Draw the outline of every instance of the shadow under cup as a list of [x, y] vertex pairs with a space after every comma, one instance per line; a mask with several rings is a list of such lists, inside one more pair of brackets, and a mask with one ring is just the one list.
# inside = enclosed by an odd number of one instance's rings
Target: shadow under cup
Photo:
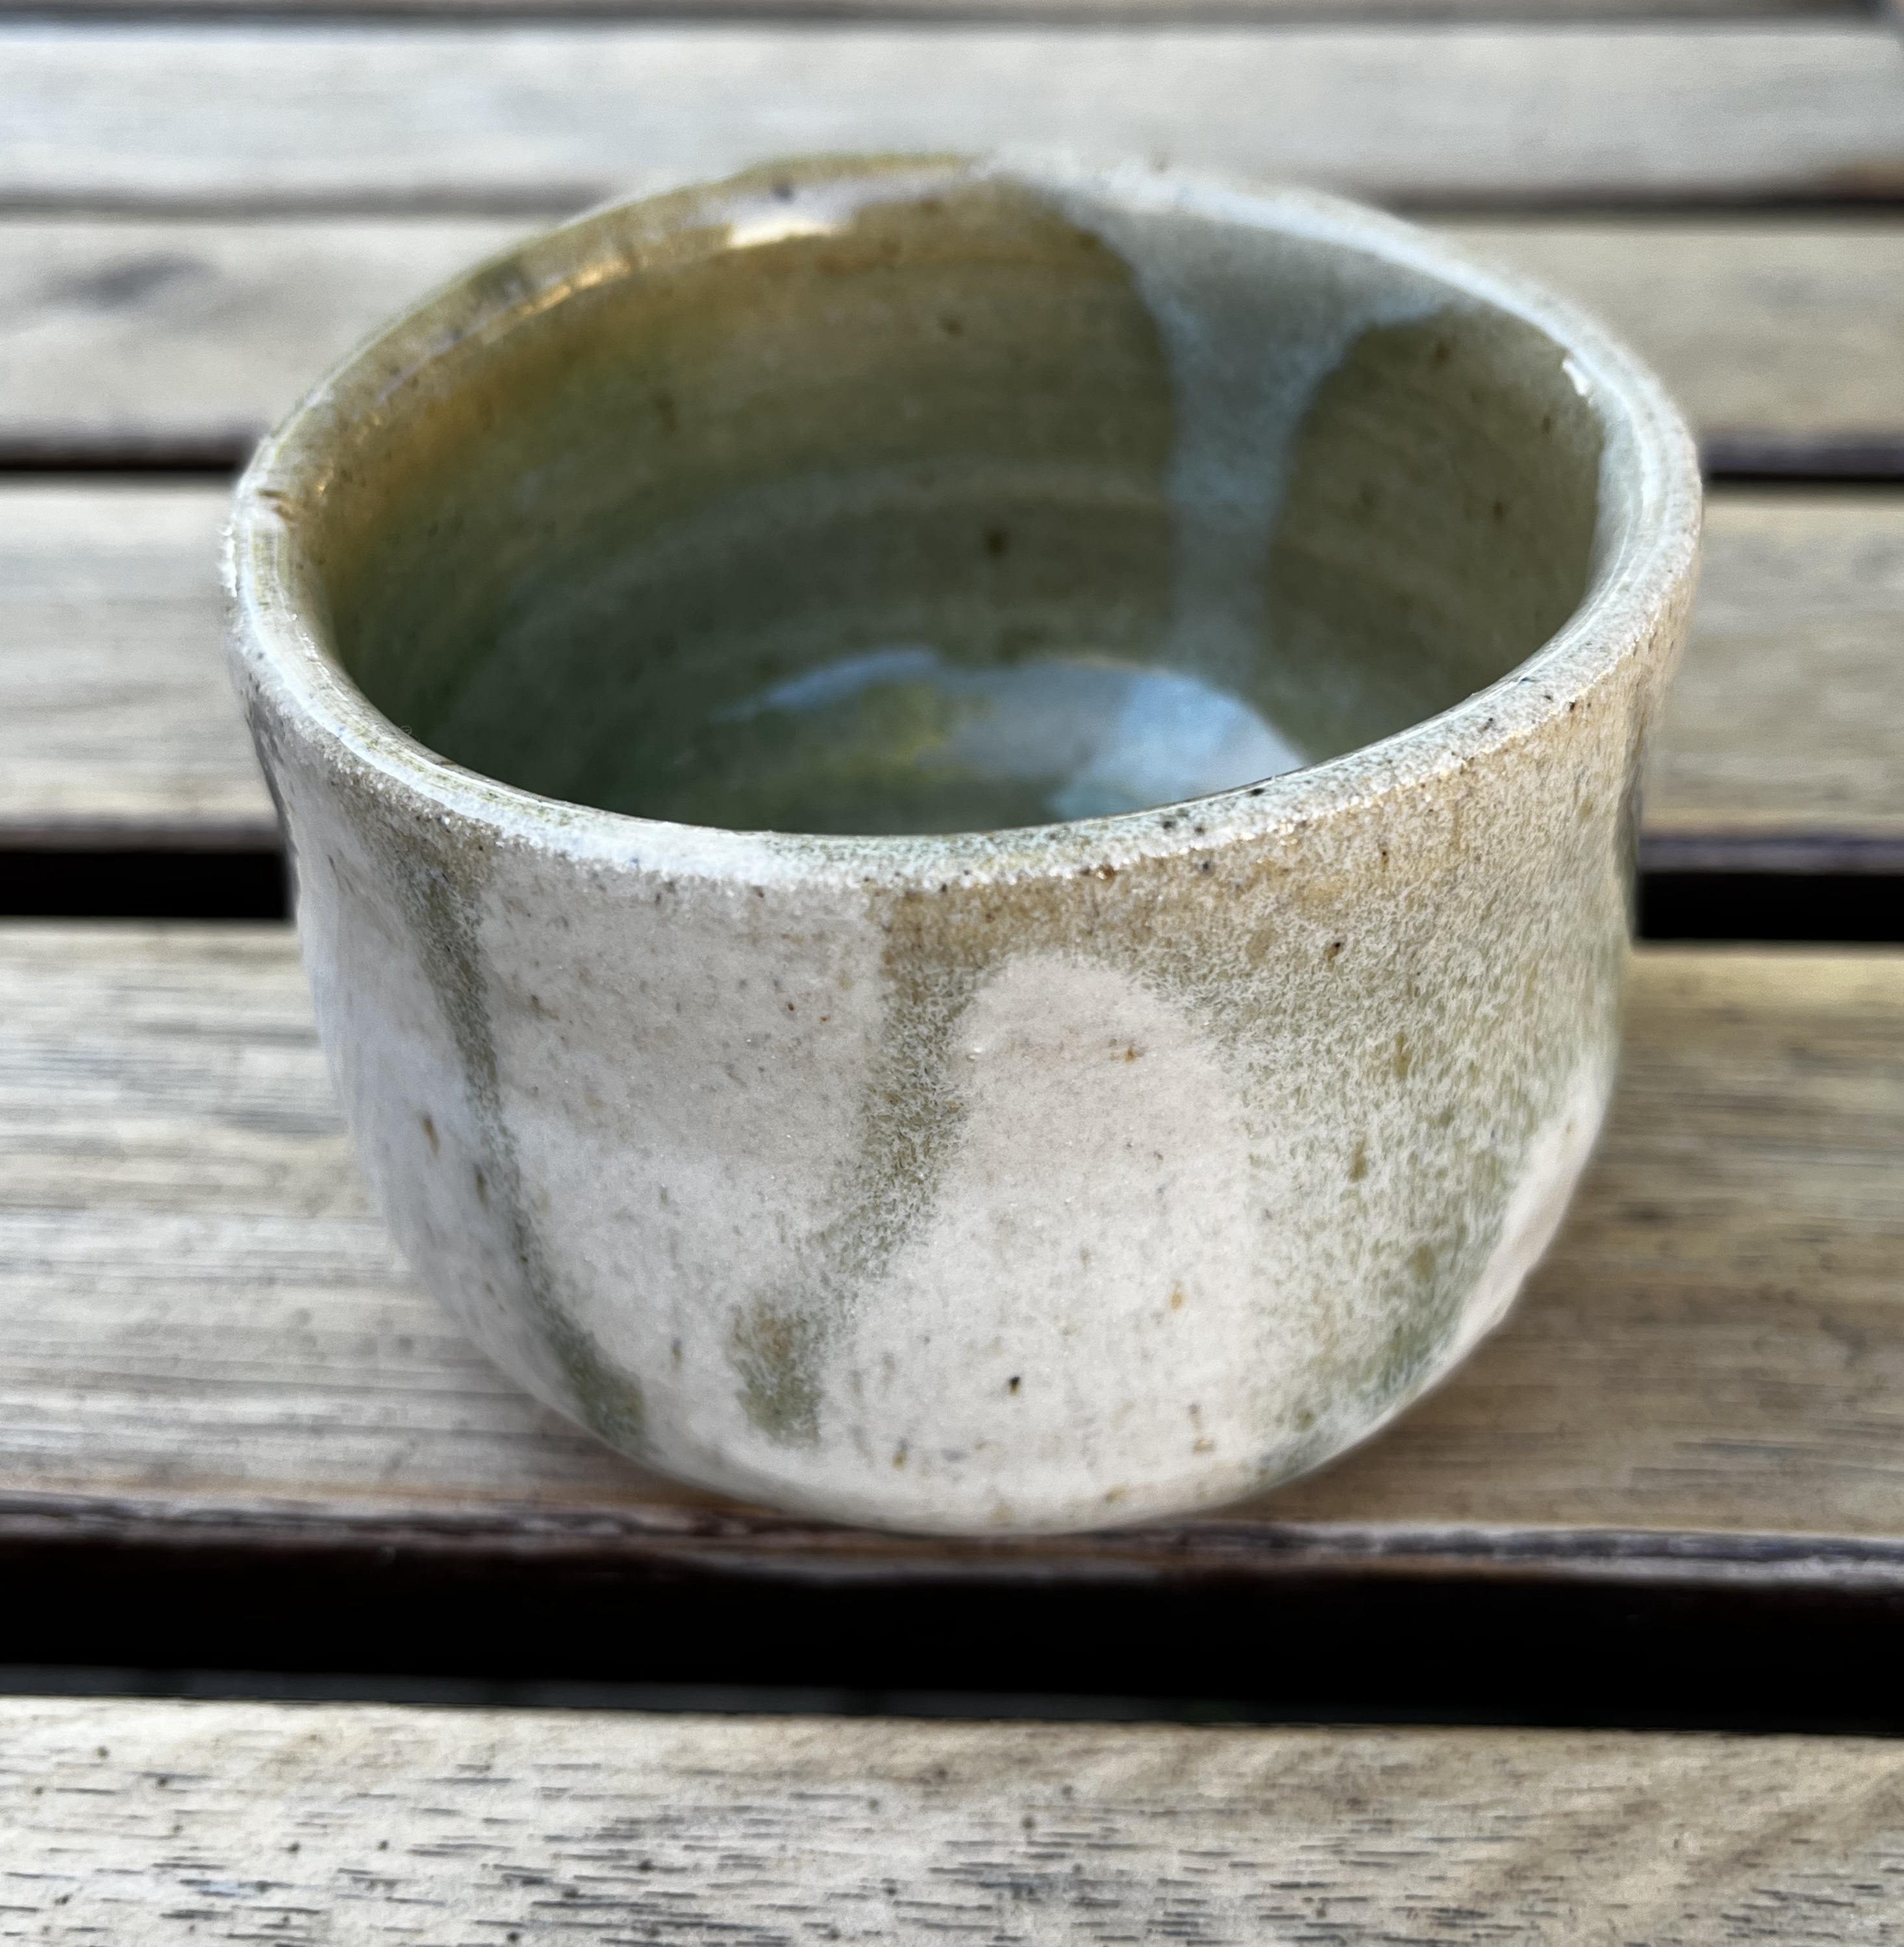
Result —
[[305, 528], [336, 655], [371, 703], [428, 748], [467, 769], [555, 799], [688, 824], [817, 833], [901, 834], [1002, 829], [1174, 803], [1324, 760], [1439, 713], [1527, 659], [1581, 603], [1592, 573], [1602, 429], [1554, 342], [1533, 326], [1401, 261], [1169, 202], [898, 164], [853, 178], [795, 170], [736, 184], [729, 216], [701, 202], [618, 254], [611, 236], [562, 281], [512, 258], [478, 274], [487, 316], [351, 431], [348, 461]]

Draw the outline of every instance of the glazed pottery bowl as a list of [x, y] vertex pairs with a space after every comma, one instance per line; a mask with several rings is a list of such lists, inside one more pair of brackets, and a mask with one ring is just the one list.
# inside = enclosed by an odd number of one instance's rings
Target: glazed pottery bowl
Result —
[[1219, 1504], [1317, 1466], [1396, 1413], [1497, 1322], [1552, 1235], [1596, 1136], [1615, 1063], [1640, 754], [1681, 635], [1696, 557], [1699, 488], [1685, 430], [1652, 378], [1574, 309], [1376, 215], [1311, 196], [1064, 163], [884, 159], [799, 164], [584, 217], [482, 267], [402, 317], [324, 380], [264, 447], [240, 488], [229, 551], [235, 669], [294, 853], [303, 952], [358, 1150], [404, 1251], [450, 1311], [525, 1386], [631, 1456], [692, 1482], [825, 1516], [951, 1532], [1082, 1527]]

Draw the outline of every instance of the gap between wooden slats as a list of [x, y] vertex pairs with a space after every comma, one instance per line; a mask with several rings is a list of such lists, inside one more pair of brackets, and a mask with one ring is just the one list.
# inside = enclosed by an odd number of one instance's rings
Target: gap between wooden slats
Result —
[[1163, 158], [1424, 204], [1841, 199], [1896, 195], [1904, 187], [1904, 46], [1883, 24], [1819, 24], [1124, 28], [884, 26], [314, 24], [0, 26], [0, 206], [51, 209], [562, 211], [634, 185], [709, 178], [751, 159], [846, 148], [925, 150], [1051, 143], [1107, 157]]

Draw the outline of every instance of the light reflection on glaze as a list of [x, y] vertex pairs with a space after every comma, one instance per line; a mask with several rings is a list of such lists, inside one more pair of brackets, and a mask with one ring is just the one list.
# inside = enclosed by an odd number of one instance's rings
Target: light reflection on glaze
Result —
[[[1193, 675], [1087, 655], [1044, 657], [1015, 665], [974, 668], [949, 664], [932, 646], [918, 643], [885, 645], [803, 673], [716, 714], [692, 759], [697, 765], [720, 764], [723, 730], [777, 720], [784, 727], [781, 748], [795, 770], [811, 764], [811, 829], [826, 829], [829, 774], [839, 765], [889, 766], [891, 800], [902, 803], [914, 785], [916, 815], [898, 829], [931, 831], [933, 809], [949, 779], [964, 782], [963, 803], [994, 785], [1002, 822], [1018, 821], [1029, 800], [1051, 822], [1113, 815], [1230, 790], [1303, 766], [1308, 757], [1246, 704]], [[894, 723], [909, 726], [910, 736], [893, 739]]]

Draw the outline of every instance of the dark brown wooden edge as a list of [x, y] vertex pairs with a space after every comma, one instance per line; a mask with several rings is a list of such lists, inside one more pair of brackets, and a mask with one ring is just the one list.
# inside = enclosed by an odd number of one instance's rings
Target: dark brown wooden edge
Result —
[[1890, 834], [1832, 831], [1642, 831], [1639, 846], [1639, 868], [1644, 874], [1709, 874], [1891, 878], [1904, 876], [1904, 833]]
[[157, 816], [67, 816], [23, 818], [0, 815], [0, 853], [178, 853], [215, 856], [277, 854], [282, 848], [275, 818], [267, 809], [255, 815], [201, 816], [169, 815]]
[[1896, 485], [1904, 481], [1904, 437], [1894, 432], [1844, 432], [1816, 436], [1718, 429], [1704, 432], [1700, 441], [1702, 465], [1709, 483], [1732, 485]]
[[811, 1523], [748, 1509], [680, 1505], [552, 1510], [499, 1503], [472, 1509], [412, 1508], [374, 1514], [318, 1503], [228, 1506], [210, 1501], [16, 1492], [0, 1496], [0, 1546], [90, 1544], [178, 1553], [240, 1550], [262, 1555], [359, 1555], [515, 1569], [533, 1565], [613, 1571], [654, 1570], [816, 1583], [903, 1583], [927, 1578], [995, 1585], [1156, 1584], [1213, 1574], [1262, 1580], [1330, 1577], [1605, 1583], [1664, 1587], [1904, 1593], [1904, 1539], [1782, 1534], [1419, 1523], [1296, 1523], [1217, 1518], [1116, 1531], [993, 1541], [908, 1537]]

